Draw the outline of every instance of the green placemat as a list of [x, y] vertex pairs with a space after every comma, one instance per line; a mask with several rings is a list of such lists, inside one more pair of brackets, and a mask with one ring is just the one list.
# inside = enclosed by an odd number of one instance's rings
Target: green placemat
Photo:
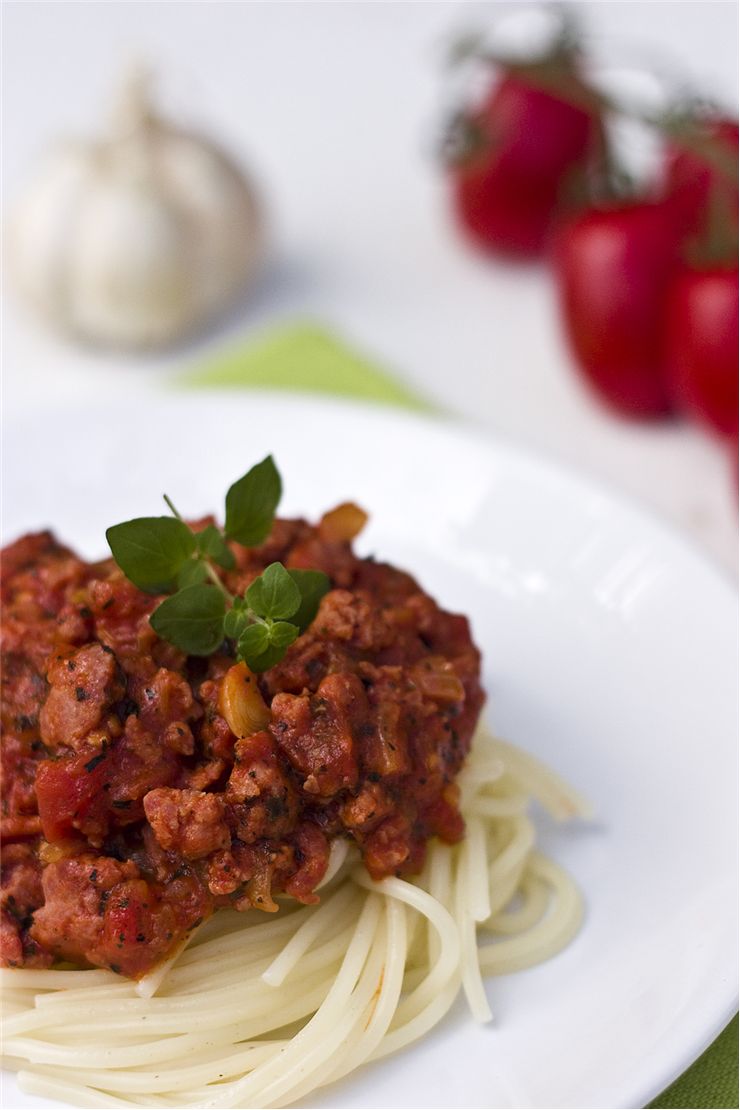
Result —
[[[189, 387], [224, 388], [245, 387], [319, 393], [430, 411], [434, 406], [379, 367], [369, 358], [348, 346], [329, 331], [310, 323], [298, 323], [277, 328], [254, 340], [213, 356], [179, 380]], [[738, 1107], [738, 1022], [737, 1016], [698, 1060], [661, 1095], [649, 1104], [651, 1108], [671, 1108], [731, 1110]]]

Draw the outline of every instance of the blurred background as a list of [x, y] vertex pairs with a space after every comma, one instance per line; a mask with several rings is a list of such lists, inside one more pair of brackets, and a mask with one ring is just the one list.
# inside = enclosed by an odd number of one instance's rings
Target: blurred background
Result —
[[[480, 56], [514, 57], [520, 65], [546, 54], [561, 18], [552, 6], [488, 3], [5, 3], [3, 86], [5, 260], [3, 353], [5, 420], [40, 400], [64, 406], [136, 392], [147, 398], [188, 370], [234, 360], [276, 328], [306, 323], [326, 330], [441, 411], [462, 416], [489, 433], [547, 452], [656, 509], [728, 568], [735, 568], [737, 544], [736, 426], [719, 434], [711, 422], [633, 411], [599, 379], [599, 354], [576, 349], [584, 293], [568, 279], [589, 254], [564, 233], [565, 262], [541, 256], [524, 260], [462, 228], [460, 170], [442, 165], [445, 128], [457, 111], [456, 140], [476, 138], [480, 107], [503, 75]], [[711, 115], [737, 120], [737, 5], [705, 1], [697, 3], [578, 3], [571, 5], [589, 85], [643, 116], [673, 116], [697, 98], [714, 103]], [[615, 148], [636, 192], [652, 191], [664, 167], [666, 140], [643, 123], [616, 118], [609, 125]], [[159, 131], [139, 145], [135, 129], [152, 118], [147, 95], [164, 118], [201, 136], [185, 144]], [[186, 315], [200, 326], [186, 329], [171, 300], [182, 270], [195, 272], [203, 278]], [[59, 139], [105, 137], [116, 147], [55, 153]], [[493, 105], [493, 116], [522, 110], [521, 86], [512, 107]], [[555, 74], [557, 90], [572, 101], [569, 75]], [[463, 39], [465, 60], [451, 68], [450, 50]], [[118, 306], [128, 295], [134, 302], [127, 319], [118, 319]], [[650, 228], [637, 242], [654, 259]], [[101, 292], [100, 274], [113, 274], [112, 288]], [[529, 79], [551, 81], [548, 64]], [[169, 222], [169, 206], [189, 216]], [[523, 114], [525, 133], [539, 122]], [[138, 274], [147, 283], [136, 304]], [[627, 263], [642, 273], [639, 253]], [[604, 322], [595, 306], [597, 336]]]

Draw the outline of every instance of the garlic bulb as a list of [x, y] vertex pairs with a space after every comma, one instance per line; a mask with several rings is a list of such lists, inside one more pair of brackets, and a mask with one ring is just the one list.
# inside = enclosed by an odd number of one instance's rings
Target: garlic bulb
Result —
[[111, 137], [97, 142], [68, 142], [52, 155], [18, 207], [9, 234], [11, 262], [19, 288], [51, 321], [85, 339], [101, 345], [129, 348], [166, 345], [221, 313], [241, 293], [257, 270], [262, 255], [259, 214], [251, 186], [229, 157], [207, 138], [181, 130], [159, 118], [150, 107], [147, 82], [139, 71], [126, 84]]

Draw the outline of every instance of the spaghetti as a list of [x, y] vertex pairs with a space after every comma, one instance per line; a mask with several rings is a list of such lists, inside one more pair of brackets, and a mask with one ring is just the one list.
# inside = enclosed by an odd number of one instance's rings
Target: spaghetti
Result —
[[587, 815], [587, 806], [573, 791], [531, 757], [497, 739], [480, 733], [458, 781], [467, 832], [460, 845], [431, 842], [423, 873], [409, 881], [392, 878], [374, 882], [354, 856], [335, 848], [332, 874], [317, 906], [297, 906], [286, 900], [275, 920], [223, 910], [205, 923], [176, 957], [136, 984], [104, 970], [4, 970], [0, 973], [5, 1001], [4, 1050], [23, 1090], [83, 1107], [281, 1107], [307, 1099], [313, 1091], [416, 1041], [444, 1017], [461, 989], [478, 1021], [491, 1018], [482, 975], [508, 973], [544, 960], [562, 948], [577, 933], [583, 913], [580, 892], [564, 870], [535, 850], [535, 829], [527, 811], [533, 799], [558, 820]]

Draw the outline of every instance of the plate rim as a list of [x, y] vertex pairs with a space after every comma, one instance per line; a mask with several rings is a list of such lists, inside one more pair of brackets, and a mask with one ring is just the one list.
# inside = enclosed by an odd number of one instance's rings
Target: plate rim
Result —
[[[583, 471], [576, 463], [562, 458], [547, 448], [520, 442], [517, 438], [499, 430], [489, 433], [478, 424], [455, 413], [438, 410], [422, 411], [404, 408], [373, 399], [362, 400], [307, 392], [232, 386], [220, 386], [217, 391], [185, 386], [175, 380], [152, 386], [145, 399], [151, 405], [169, 403], [191, 407], [202, 405], [215, 408], [225, 398], [256, 402], [266, 406], [286, 406], [297, 411], [309, 407], [321, 415], [331, 412], [413, 425], [443, 434], [464, 433], [466, 442], [474, 442], [480, 451], [502, 454], [576, 488], [585, 494], [605, 500], [659, 534], [668, 542], [677, 545], [685, 555], [713, 574], [736, 596], [740, 591], [740, 583], [730, 569], [711, 552], [704, 549], [700, 541], [654, 507], [633, 498], [619, 489], [615, 481]], [[27, 405], [14, 405], [2, 413], [2, 424], [28, 419], [30, 415], [59, 415], [59, 405], [42, 400], [31, 408]], [[70, 409], [76, 414], [99, 411], [109, 414], [111, 404], [115, 403], [118, 412], [127, 407], [139, 413], [141, 409], [141, 398], [134, 402], [127, 389], [121, 398], [96, 403], [86, 400]], [[8, 480], [3, 466], [1, 484], [4, 489]], [[6, 448], [4, 439], [0, 456], [4, 460]]]

